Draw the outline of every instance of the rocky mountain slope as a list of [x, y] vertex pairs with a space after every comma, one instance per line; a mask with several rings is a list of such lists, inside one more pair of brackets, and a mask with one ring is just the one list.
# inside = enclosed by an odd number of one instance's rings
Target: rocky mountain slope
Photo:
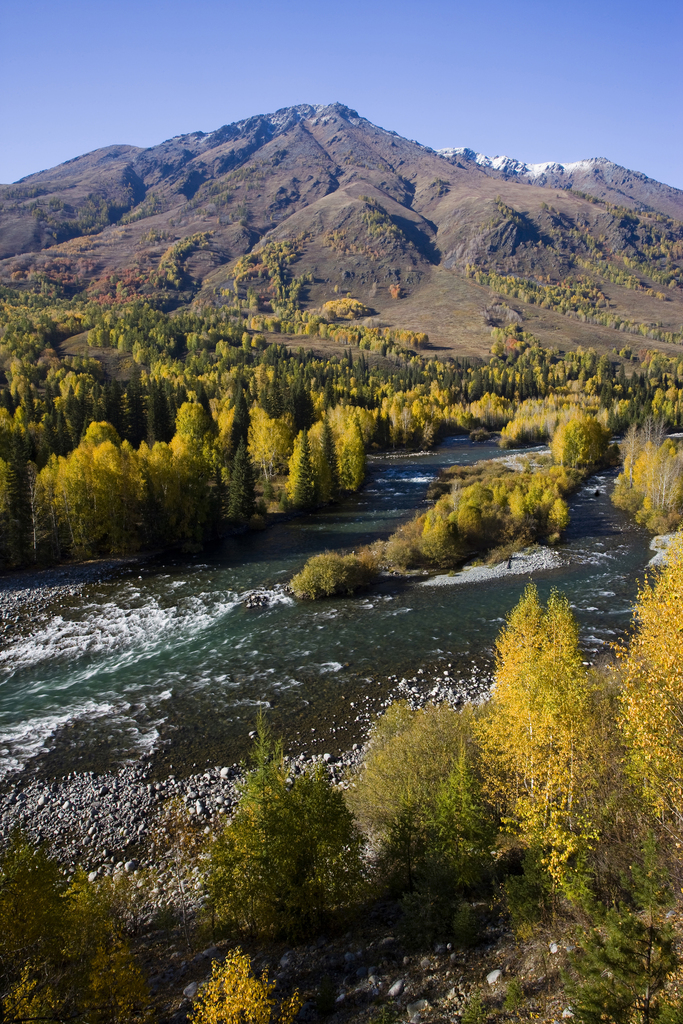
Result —
[[[220, 301], [221, 291], [234, 288], [234, 260], [272, 240], [296, 242], [296, 274], [308, 278], [303, 303], [313, 308], [342, 291], [362, 300], [382, 323], [428, 332], [434, 347], [475, 353], [486, 351], [502, 299], [540, 340], [562, 347], [582, 344], [608, 348], [624, 344], [613, 332], [624, 321], [657, 344], [671, 342], [683, 324], [683, 229], [671, 216], [683, 217], [683, 193], [601, 159], [566, 165], [526, 165], [503, 158], [489, 160], [468, 150], [435, 151], [374, 125], [343, 105], [318, 106], [304, 104], [222, 127], [216, 131], [176, 137], [150, 149], [112, 145], [0, 188], [0, 282], [13, 286], [55, 288], [67, 295], [84, 290], [105, 301], [118, 297], [150, 297], [168, 306]], [[589, 301], [562, 303], [532, 290], [554, 286], [593, 290]], [[522, 295], [490, 275], [523, 278]], [[591, 314], [597, 309], [616, 311], [608, 324]], [[265, 285], [257, 302], [267, 311], [269, 296]], [[171, 260], [176, 273], [159, 274]]]
[[637, 171], [630, 170], [603, 157], [585, 159], [569, 163], [548, 162], [528, 164], [506, 156], [489, 157], [467, 148], [444, 148], [437, 152], [451, 163], [474, 163], [492, 176], [506, 180], [517, 180], [538, 186], [559, 189], [572, 189], [609, 202], [636, 210], [653, 210], [677, 220], [683, 219], [683, 191], [659, 182]]

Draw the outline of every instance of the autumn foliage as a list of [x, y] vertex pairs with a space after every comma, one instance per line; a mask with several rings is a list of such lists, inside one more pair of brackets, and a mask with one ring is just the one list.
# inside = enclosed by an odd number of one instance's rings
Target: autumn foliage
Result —
[[277, 983], [269, 981], [267, 968], [259, 978], [253, 973], [249, 956], [237, 948], [229, 952], [224, 962], [214, 960], [211, 977], [203, 988], [189, 1017], [192, 1024], [248, 1024], [292, 1024], [303, 1004], [297, 992], [280, 1003], [272, 996]]

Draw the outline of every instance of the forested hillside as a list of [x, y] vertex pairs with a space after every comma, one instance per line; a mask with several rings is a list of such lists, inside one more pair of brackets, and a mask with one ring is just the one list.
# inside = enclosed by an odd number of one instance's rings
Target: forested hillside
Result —
[[587, 193], [528, 184], [471, 160], [444, 156], [378, 128], [341, 105], [323, 108], [303, 106], [170, 141], [149, 150], [111, 146], [4, 188], [0, 213], [0, 288], [0, 556], [4, 567], [127, 552], [170, 543], [192, 550], [232, 529], [261, 525], [277, 510], [313, 508], [363, 484], [366, 452], [396, 446], [429, 446], [445, 432], [500, 429], [504, 445], [548, 440], [569, 419], [591, 415], [613, 432], [653, 417], [672, 428], [681, 425], [683, 314], [683, 225], [639, 199], [627, 207]]
[[[331, 301], [316, 311], [300, 309], [294, 247], [271, 243], [260, 255], [237, 263], [232, 305], [166, 313], [140, 300], [102, 305], [85, 296], [59, 300], [36, 293], [6, 289], [2, 294], [0, 351], [6, 380], [0, 392], [0, 505], [3, 566], [14, 566], [129, 552], [171, 543], [192, 550], [236, 527], [262, 525], [268, 512], [315, 507], [363, 484], [366, 452], [394, 447], [428, 447], [444, 434], [479, 429], [500, 430], [503, 445], [545, 442], [570, 420], [596, 416], [612, 432], [654, 417], [673, 428], [683, 421], [683, 361], [647, 350], [637, 357], [627, 348], [600, 358], [594, 350], [559, 353], [544, 348], [517, 324], [493, 330], [489, 361], [430, 357], [426, 335], [365, 325], [345, 318], [357, 311], [348, 299]], [[255, 311], [252, 283], [262, 275], [274, 281], [282, 300], [271, 315]], [[85, 354], [65, 354], [70, 345]]]

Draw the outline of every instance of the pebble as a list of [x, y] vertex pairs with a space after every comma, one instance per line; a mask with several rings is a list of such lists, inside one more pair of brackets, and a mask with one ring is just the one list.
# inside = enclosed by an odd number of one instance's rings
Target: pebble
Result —
[[[19, 824], [34, 843], [48, 843], [53, 854], [71, 874], [79, 865], [89, 874], [110, 875], [116, 870], [128, 873], [159, 865], [153, 846], [153, 832], [164, 804], [172, 798], [181, 799], [203, 827], [206, 835], [230, 821], [238, 799], [242, 770], [238, 764], [207, 769], [182, 780], [171, 775], [167, 779], [150, 781], [148, 764], [144, 760], [100, 775], [73, 772], [48, 784], [45, 780], [17, 777], [0, 796], [0, 834], [7, 835]], [[413, 677], [389, 676], [390, 688], [374, 706], [365, 696], [366, 709], [356, 720], [369, 728], [375, 716], [399, 699], [415, 710], [431, 703], [447, 703], [456, 708], [467, 702], [480, 705], [489, 699], [492, 677], [491, 669], [474, 663], [456, 673], [461, 677], [456, 679], [451, 663], [417, 671]], [[297, 753], [285, 762], [291, 784], [313, 764], [325, 764], [332, 780], [347, 789], [349, 782], [343, 775], [362, 764], [367, 744], [356, 743], [341, 755]], [[162, 884], [155, 896], [157, 908], [164, 903], [166, 890]], [[387, 937], [386, 945], [394, 943], [393, 937]]]
[[404, 991], [405, 983], [403, 979], [399, 979], [393, 983], [388, 992], [388, 997], [392, 999], [398, 998], [402, 993]]
[[490, 972], [487, 976], [487, 983], [491, 986], [495, 985], [499, 981], [502, 976], [502, 972], [499, 968]]
[[193, 999], [198, 991], [198, 985], [196, 982], [192, 982], [187, 985], [183, 991], [183, 995], [188, 999]]
[[564, 565], [566, 561], [555, 551], [546, 547], [525, 549], [512, 555], [509, 569], [507, 560], [495, 566], [482, 566], [466, 567], [462, 570], [452, 575], [437, 575], [420, 582], [417, 586], [432, 586], [441, 587], [483, 582], [514, 575], [526, 575], [545, 570], [554, 569]]

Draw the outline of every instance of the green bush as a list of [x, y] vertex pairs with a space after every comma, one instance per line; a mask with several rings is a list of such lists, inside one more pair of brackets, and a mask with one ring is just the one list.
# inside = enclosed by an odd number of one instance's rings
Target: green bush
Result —
[[508, 985], [504, 1001], [504, 1008], [507, 1012], [514, 1013], [518, 1011], [525, 1001], [525, 997], [523, 988], [520, 982], [517, 978], [512, 978]]
[[463, 1012], [461, 1019], [461, 1024], [485, 1024], [488, 1018], [487, 1012], [480, 992], [475, 992], [469, 1000]]
[[255, 752], [255, 767], [246, 778], [234, 818], [212, 846], [208, 877], [210, 908], [219, 931], [267, 937], [283, 937], [291, 941], [316, 933], [354, 907], [364, 884], [361, 856], [362, 838], [339, 790], [331, 784], [322, 765], [289, 783], [283, 761], [281, 745], [273, 743], [263, 723], [259, 723]]
[[490, 818], [481, 798], [471, 737], [473, 716], [471, 707], [459, 713], [446, 705], [430, 706], [413, 712], [405, 702], [397, 702], [377, 721], [372, 731], [370, 747], [362, 770], [347, 793], [347, 801], [365, 830], [379, 849], [386, 870], [400, 888], [422, 891], [429, 900], [429, 879], [437, 869], [447, 871], [454, 887], [460, 890], [476, 883], [489, 861], [492, 838]]
[[352, 593], [356, 590], [371, 583], [377, 573], [378, 558], [372, 548], [363, 548], [356, 554], [343, 555], [336, 552], [329, 552], [311, 557], [307, 562], [302, 571], [293, 577], [290, 584], [295, 595], [300, 598], [314, 600], [336, 594]]
[[401, 902], [402, 915], [396, 930], [407, 947], [416, 949], [431, 948], [436, 941], [447, 941], [451, 940], [453, 915], [459, 902], [457, 891], [457, 882], [448, 866], [437, 861], [423, 867], [419, 874], [418, 889], [403, 896]]
[[327, 1016], [333, 1013], [335, 1009], [335, 998], [336, 992], [334, 984], [330, 976], [326, 974], [321, 980], [320, 985], [316, 999], [316, 1009], [320, 1015]]
[[474, 946], [478, 943], [480, 936], [479, 922], [471, 905], [466, 901], [461, 901], [454, 915], [451, 929], [453, 942], [460, 947], [467, 948]]
[[527, 850], [523, 859], [523, 874], [509, 876], [505, 883], [505, 892], [513, 929], [520, 939], [529, 938], [533, 932], [535, 925], [548, 917], [551, 909], [551, 893], [552, 885], [550, 876], [540, 861], [540, 856], [536, 851]]
[[49, 858], [44, 849], [34, 849], [21, 834], [14, 834], [0, 857], [0, 962], [2, 966], [2, 1012], [5, 1020], [68, 1020], [81, 1018], [99, 1024], [144, 1022], [149, 998], [147, 987], [122, 936], [124, 922], [117, 918], [119, 892], [110, 881], [91, 884], [80, 870], [69, 883], [62, 877], [57, 863]]

